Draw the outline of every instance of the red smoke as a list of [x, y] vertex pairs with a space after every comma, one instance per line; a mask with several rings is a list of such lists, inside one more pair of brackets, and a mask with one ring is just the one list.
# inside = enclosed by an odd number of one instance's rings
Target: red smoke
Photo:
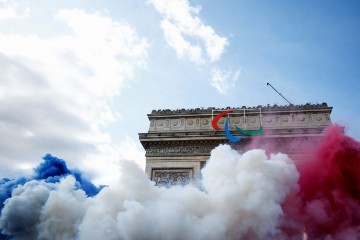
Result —
[[305, 230], [309, 239], [360, 239], [360, 143], [345, 135], [340, 127], [334, 125], [329, 127], [325, 130], [324, 137], [316, 148], [311, 150], [307, 158], [296, 162], [297, 167], [300, 174], [299, 184], [300, 188], [298, 192], [289, 196], [283, 205], [283, 209], [285, 213], [283, 228], [290, 236], [295, 236]]

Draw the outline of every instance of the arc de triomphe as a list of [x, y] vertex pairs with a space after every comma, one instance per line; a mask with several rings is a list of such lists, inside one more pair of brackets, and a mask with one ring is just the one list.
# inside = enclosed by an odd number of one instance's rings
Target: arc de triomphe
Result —
[[[321, 104], [314, 104], [279, 106], [263, 106], [219, 109], [211, 108], [182, 109], [174, 110], [153, 110], [148, 116], [150, 126], [147, 133], [139, 133], [139, 138], [146, 152], [146, 174], [160, 186], [170, 186], [176, 184], [185, 184], [191, 182], [197, 183], [200, 177], [200, 170], [205, 164], [210, 155], [211, 150], [220, 144], [228, 143], [241, 152], [253, 148], [270, 148], [274, 151], [286, 153], [295, 160], [304, 154], [304, 150], [318, 140], [325, 128], [332, 123], [330, 117], [332, 108], [325, 103]], [[240, 132], [236, 131], [235, 126], [248, 130], [254, 130], [259, 129], [260, 123], [263, 127], [263, 132], [261, 136], [244, 136], [239, 143], [231, 143], [223, 130], [227, 118], [229, 121], [229, 129], [233, 136], [241, 136]], [[224, 116], [218, 121], [219, 131], [213, 128], [211, 122], [216, 115], [228, 109], [233, 109], [231, 113]]]

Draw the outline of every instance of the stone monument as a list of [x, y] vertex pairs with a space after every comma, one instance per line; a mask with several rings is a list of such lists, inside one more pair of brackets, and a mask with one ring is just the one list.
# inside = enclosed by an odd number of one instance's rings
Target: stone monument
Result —
[[[201, 169], [209, 158], [211, 150], [221, 144], [229, 144], [240, 152], [255, 148], [269, 149], [272, 151], [285, 153], [295, 160], [304, 155], [304, 150], [312, 146], [314, 142], [319, 141], [324, 129], [332, 123], [330, 117], [332, 108], [325, 103], [320, 104], [314, 104], [279, 106], [265, 106], [217, 109], [213, 108], [180, 109], [176, 110], [154, 110], [148, 116], [150, 126], [147, 133], [139, 133], [139, 138], [146, 152], [146, 172], [151, 180], [159, 186], [169, 186], [179, 184], [183, 185], [191, 182], [197, 184], [201, 175]], [[258, 130], [261, 124], [264, 132], [259, 136], [244, 136], [234, 128], [236, 126], [246, 130]], [[229, 129], [233, 136], [242, 136], [241, 142], [235, 143], [230, 142], [223, 130], [227, 119], [229, 120]], [[229, 109], [233, 109], [231, 113], [225, 115], [218, 121], [219, 131], [213, 128], [212, 121], [217, 114]]]

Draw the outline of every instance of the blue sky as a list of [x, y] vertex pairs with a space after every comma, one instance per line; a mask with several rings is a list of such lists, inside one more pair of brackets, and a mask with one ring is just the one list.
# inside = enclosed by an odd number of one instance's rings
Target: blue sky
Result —
[[345, 125], [348, 134], [360, 140], [359, 116], [360, 68], [360, 53], [359, 3], [355, 1], [194, 1], [180, 0], [58, 1], [23, 1], [0, 0], [0, 130], [0, 176], [9, 177], [27, 172], [38, 163], [47, 152], [66, 159], [71, 167], [82, 167], [99, 183], [112, 183], [118, 174], [117, 163], [123, 159], [130, 159], [144, 166], [144, 151], [139, 143], [137, 133], [148, 131], [147, 115], [153, 109], [169, 109], [202, 107], [251, 106], [272, 104], [285, 105], [285, 101], [266, 85], [268, 81], [295, 104], [318, 103], [326, 102], [333, 107], [332, 121]]

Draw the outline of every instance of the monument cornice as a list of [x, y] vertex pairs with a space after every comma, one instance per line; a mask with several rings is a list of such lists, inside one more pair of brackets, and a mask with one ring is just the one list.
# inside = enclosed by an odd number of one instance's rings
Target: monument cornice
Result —
[[305, 111], [318, 111], [320, 110], [328, 112], [332, 112], [332, 107], [330, 107], [325, 103], [320, 104], [316, 104], [306, 103], [308, 104], [300, 105], [276, 105], [276, 104], [271, 106], [269, 105], [265, 106], [259, 105], [256, 107], [250, 107], [242, 106], [241, 108], [237, 107], [216, 108], [214, 107], [204, 108], [182, 109], [170, 110], [172, 109], [166, 109], [152, 110], [151, 114], [148, 114], [149, 117], [157, 117], [173, 115], [192, 115], [196, 114], [197, 115], [202, 114], [206, 115], [208, 114], [212, 114], [212, 111], [216, 110], [217, 111], [224, 111], [230, 109], [241, 110], [245, 110], [250, 113], [252, 111], [257, 112], [260, 108], [264, 113], [269, 112], [282, 112]]

